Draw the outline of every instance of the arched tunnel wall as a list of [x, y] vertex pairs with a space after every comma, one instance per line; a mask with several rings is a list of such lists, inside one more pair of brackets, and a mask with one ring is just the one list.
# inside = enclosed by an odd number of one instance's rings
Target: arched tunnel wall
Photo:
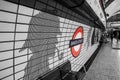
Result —
[[[38, 76], [42, 75], [52, 70], [61, 64], [68, 60], [70, 61], [71, 65], [71, 70], [76, 72], [80, 70], [93, 54], [98, 47], [101, 34], [100, 30], [91, 25], [85, 24], [84, 25], [84, 20], [85, 19], [81, 20], [78, 19], [83, 19], [78, 16], [73, 12], [67, 12], [70, 14], [64, 14], [64, 7], [61, 6], [61, 11], [59, 11], [59, 15], [56, 15], [56, 12], [49, 6], [43, 2], [37, 2], [33, 5], [37, 7], [39, 3], [43, 3], [42, 8], [43, 6], [42, 10], [34, 7], [24, 6], [26, 5], [19, 4], [20, 2], [14, 2], [14, 0], [10, 0], [6, 1], [2, 0], [0, 2], [0, 79], [3, 80], [23, 80], [23, 78], [26, 80], [32, 80]], [[70, 47], [70, 41], [72, 40], [79, 39], [82, 38], [83, 42], [78, 45], [77, 45]], [[29, 79], [23, 77], [26, 75]], [[77, 30], [82, 28], [82, 31]], [[8, 2], [8, 1], [12, 1], [13, 2]], [[20, 0], [21, 1], [22, 4], [22, 0]], [[54, 12], [55, 15], [53, 15]], [[67, 8], [66, 11], [68, 10]]]

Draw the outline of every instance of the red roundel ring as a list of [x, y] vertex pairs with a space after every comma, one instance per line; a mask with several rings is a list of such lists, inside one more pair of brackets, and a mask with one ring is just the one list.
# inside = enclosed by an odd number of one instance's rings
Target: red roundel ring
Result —
[[[80, 53], [82, 48], [82, 44], [79, 44], [79, 45], [71, 47], [71, 51], [73, 56], [76, 57], [78, 57]], [[73, 38], [72, 36], [72, 40], [80, 38], [83, 38], [83, 27], [81, 26], [79, 27], [78, 27], [74, 33]]]

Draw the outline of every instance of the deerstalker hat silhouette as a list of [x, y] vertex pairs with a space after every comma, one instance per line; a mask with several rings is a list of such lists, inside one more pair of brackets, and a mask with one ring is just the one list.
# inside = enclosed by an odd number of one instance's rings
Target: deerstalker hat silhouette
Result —
[[[28, 47], [32, 45], [32, 46], [36, 45], [31, 43], [35, 42], [35, 38], [36, 39], [42, 39], [50, 37], [54, 37], [58, 38], [55, 36], [60, 35], [61, 35], [60, 28], [60, 21], [58, 17], [54, 15], [48, 14], [50, 13], [55, 14], [58, 12], [55, 10], [42, 9], [44, 10], [41, 10], [46, 12], [41, 12], [33, 16], [30, 21], [29, 24], [28, 32], [26, 41], [25, 42], [22, 47], [19, 51], [20, 52], [26, 49], [26, 48], [30, 48]], [[37, 40], [39, 45], [39, 42], [40, 44], [39, 40]]]

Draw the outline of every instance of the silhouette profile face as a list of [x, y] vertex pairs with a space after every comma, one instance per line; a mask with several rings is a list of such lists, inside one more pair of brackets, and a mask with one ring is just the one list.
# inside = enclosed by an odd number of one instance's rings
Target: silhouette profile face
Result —
[[[36, 15], [31, 19], [30, 23], [31, 25], [29, 27], [28, 32], [29, 32], [27, 36], [27, 40], [28, 38], [29, 40], [30, 41], [25, 41], [25, 42], [21, 50], [20, 51], [24, 50], [25, 48], [31, 46], [35, 46], [39, 44], [40, 46], [38, 47], [43, 46], [45, 46], [42, 44], [47, 44], [48, 48], [54, 48], [57, 43], [58, 43], [57, 36], [58, 35], [62, 34], [61, 33], [60, 31], [60, 27], [59, 18], [57, 16], [51, 15], [47, 13], [40, 13]], [[29, 49], [33, 52], [38, 50], [34, 49], [35, 48], [37, 47], [31, 47]], [[37, 40], [30, 40], [31, 39], [39, 39]], [[46, 19], [43, 19], [44, 18]], [[47, 19], [49, 20], [46, 20]], [[52, 21], [53, 20], [55, 21]]]
[[[23, 78], [26, 80], [33, 80], [33, 79], [36, 75], [40, 75], [48, 71], [49, 69], [49, 57], [51, 57], [55, 56], [56, 44], [58, 44], [57, 35], [60, 35], [61, 34], [60, 30], [60, 26], [59, 19], [57, 16], [51, 15], [47, 13], [42, 13], [44, 12], [40, 13], [31, 18], [30, 23], [28, 30], [27, 39], [23, 45], [19, 52], [20, 52], [26, 49], [27, 48], [29, 48], [33, 54], [30, 59], [31, 61], [28, 62], [25, 70], [25, 75], [32, 73], [30, 72], [34, 72], [34, 73], [33, 73], [27, 77]], [[36, 39], [34, 40], [31, 39]], [[37, 71], [35, 72], [33, 71]], [[36, 52], [38, 53], [35, 53]], [[36, 60], [33, 60], [34, 59]], [[36, 65], [37, 64], [39, 65]], [[34, 66], [35, 65], [37, 66]], [[32, 67], [33, 66], [35, 67]]]

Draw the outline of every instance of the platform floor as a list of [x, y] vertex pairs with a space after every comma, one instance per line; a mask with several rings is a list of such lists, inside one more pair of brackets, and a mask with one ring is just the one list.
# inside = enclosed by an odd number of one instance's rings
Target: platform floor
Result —
[[120, 49], [113, 49], [111, 48], [111, 44], [110, 42], [108, 43], [103, 45], [101, 49], [93, 62], [91, 66], [87, 72], [86, 75], [83, 80], [120, 80]]

